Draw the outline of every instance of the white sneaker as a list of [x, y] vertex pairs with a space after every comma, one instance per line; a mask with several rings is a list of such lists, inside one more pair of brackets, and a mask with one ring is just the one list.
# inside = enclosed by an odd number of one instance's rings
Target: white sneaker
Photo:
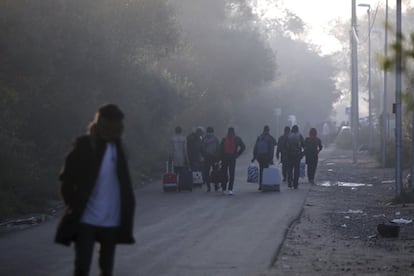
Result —
[[233, 191], [231, 190], [229, 190], [228, 195], [233, 195]]

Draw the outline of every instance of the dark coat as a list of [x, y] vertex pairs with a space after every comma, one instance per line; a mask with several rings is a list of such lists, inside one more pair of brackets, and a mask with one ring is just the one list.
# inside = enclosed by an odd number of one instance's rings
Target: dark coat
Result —
[[318, 161], [318, 155], [320, 151], [321, 151], [323, 147], [321, 141], [318, 137], [307, 137], [304, 142], [304, 151], [306, 164], [314, 163]]
[[[262, 133], [256, 140], [254, 148], [253, 153], [254, 158], [258, 160], [261, 163], [273, 164], [274, 153], [274, 149], [277, 143], [274, 137], [268, 133]], [[258, 153], [258, 144], [260, 139], [263, 139], [267, 144], [267, 153], [262, 155]]]
[[287, 144], [288, 134], [284, 134], [278, 138], [277, 145], [276, 156], [278, 160], [280, 156], [280, 162], [283, 163], [287, 162], [288, 161], [287, 154]]
[[[95, 184], [106, 148], [106, 142], [100, 139], [92, 140], [90, 135], [85, 135], [78, 138], [67, 156], [62, 170], [59, 179], [61, 183], [60, 192], [66, 207], [62, 218], [58, 226], [55, 238], [55, 242], [69, 246], [76, 238], [78, 226], [82, 215]], [[127, 162], [120, 142], [116, 142], [117, 152], [118, 156], [117, 161], [117, 171], [120, 185], [121, 203], [121, 221], [118, 230], [118, 234], [117, 243], [124, 243], [131, 244], [135, 242], [133, 235], [133, 224], [135, 204], [134, 192], [131, 183]]]
[[244, 143], [240, 137], [238, 136], [234, 136], [235, 142], [235, 152], [230, 154], [229, 153], [225, 153], [224, 146], [226, 138], [233, 137], [231, 136], [227, 136], [223, 138], [220, 144], [220, 153], [221, 159], [229, 160], [236, 159], [243, 153], [246, 147]]

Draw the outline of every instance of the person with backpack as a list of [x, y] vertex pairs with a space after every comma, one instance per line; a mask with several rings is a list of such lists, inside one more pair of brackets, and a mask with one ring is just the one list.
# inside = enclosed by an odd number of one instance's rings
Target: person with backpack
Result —
[[186, 137], [182, 134], [182, 129], [179, 125], [175, 129], [175, 133], [172, 137], [170, 141], [169, 161], [173, 163], [174, 167], [174, 171], [177, 175], [179, 178], [179, 176], [189, 163], [188, 159], [187, 150], [187, 141]]
[[298, 184], [300, 173], [300, 162], [303, 156], [304, 138], [299, 132], [299, 128], [297, 125], [293, 125], [291, 131], [291, 132], [288, 136], [286, 144], [287, 146], [288, 168], [288, 187], [292, 187], [292, 183], [294, 189], [298, 189]]
[[[228, 132], [226, 137], [222, 139], [221, 144], [221, 154], [222, 166], [224, 174], [228, 181], [226, 181], [222, 185], [223, 194], [233, 195], [233, 190], [235, 174], [236, 159], [243, 153], [245, 149], [245, 145], [240, 137], [235, 135], [235, 131], [233, 127], [229, 127]], [[228, 190], [228, 194], [227, 191], [227, 182], [228, 182]]]
[[285, 182], [287, 178], [288, 166], [287, 147], [286, 142], [287, 144], [287, 139], [290, 133], [290, 128], [289, 126], [285, 126], [284, 130], [284, 134], [282, 135], [278, 138], [276, 154], [277, 161], [278, 159], [282, 165], [282, 170], [283, 182]]
[[207, 187], [207, 192], [210, 192], [211, 188], [211, 180], [210, 173], [213, 168], [213, 165], [219, 161], [220, 153], [220, 143], [218, 138], [214, 135], [214, 131], [213, 127], [209, 126], [206, 130], [206, 134], [203, 138], [201, 144], [201, 153], [204, 159], [204, 169], [203, 178], [205, 183]]
[[266, 125], [264, 128], [263, 132], [257, 139], [254, 147], [252, 163], [255, 160], [257, 160], [259, 164], [259, 186], [258, 190], [261, 190], [262, 183], [263, 169], [269, 167], [269, 165], [273, 164], [274, 150], [276, 145], [276, 141], [272, 135], [270, 135], [270, 128]]
[[318, 162], [318, 155], [320, 151], [321, 151], [323, 147], [322, 144], [321, 139], [317, 137], [317, 131], [315, 128], [311, 128], [309, 132], [309, 137], [306, 138], [304, 142], [304, 146], [305, 162], [307, 165], [307, 174], [309, 183], [314, 184], [314, 180], [317, 166]]

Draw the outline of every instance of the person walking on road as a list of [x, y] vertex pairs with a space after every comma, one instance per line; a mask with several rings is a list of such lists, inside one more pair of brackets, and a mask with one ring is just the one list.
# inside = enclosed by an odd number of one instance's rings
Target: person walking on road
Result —
[[307, 174], [309, 183], [314, 184], [315, 175], [317, 167], [318, 161], [318, 156], [323, 147], [322, 144], [321, 139], [317, 137], [317, 131], [315, 128], [311, 128], [309, 132], [309, 137], [306, 138], [304, 142], [304, 146], [305, 162], [307, 165]]
[[293, 125], [291, 131], [288, 137], [286, 145], [287, 145], [288, 169], [288, 187], [292, 187], [292, 183], [294, 189], [298, 189], [298, 184], [300, 173], [300, 162], [303, 156], [303, 151], [304, 141], [303, 137], [299, 132], [299, 128], [297, 125]]
[[169, 161], [173, 163], [174, 167], [174, 171], [177, 175], [179, 177], [181, 173], [186, 167], [189, 164], [187, 152], [187, 141], [186, 137], [182, 134], [182, 129], [179, 125], [175, 129], [175, 133], [172, 137], [170, 141], [169, 160]]
[[282, 170], [283, 182], [285, 182], [287, 178], [288, 167], [287, 146], [287, 139], [290, 133], [290, 128], [289, 126], [285, 126], [284, 130], [284, 134], [279, 137], [277, 143], [276, 159], [279, 160], [282, 165]]
[[[240, 137], [235, 135], [235, 131], [233, 127], [229, 127], [228, 132], [226, 137], [222, 139], [221, 144], [221, 153], [222, 167], [224, 174], [228, 176], [224, 178], [228, 180], [228, 195], [233, 195], [233, 188], [234, 184], [235, 174], [236, 159], [243, 153], [245, 149], [245, 145]], [[227, 194], [227, 181], [225, 181], [222, 186], [223, 192], [225, 194]]]
[[100, 107], [89, 127], [88, 133], [77, 138], [66, 158], [59, 179], [61, 183], [60, 190], [65, 206], [65, 212], [56, 230], [55, 242], [68, 246], [73, 242], [75, 243], [75, 263], [74, 276], [81, 276], [89, 275], [95, 242], [100, 243], [99, 260], [100, 275], [112, 275], [114, 266], [115, 248], [117, 243], [131, 244], [135, 242], [133, 235], [133, 222], [135, 206], [135, 200], [128, 167], [121, 141], [124, 113], [115, 105], [109, 104]]
[[210, 126], [206, 130], [206, 134], [203, 138], [201, 144], [201, 153], [204, 159], [204, 168], [203, 179], [206, 184], [207, 188], [207, 192], [211, 192], [211, 179], [210, 174], [213, 167], [219, 160], [220, 152], [220, 143], [218, 138], [214, 134], [214, 128]]
[[264, 128], [263, 132], [257, 139], [255, 143], [252, 162], [255, 160], [257, 160], [259, 164], [259, 186], [258, 190], [261, 190], [262, 184], [263, 169], [269, 167], [269, 165], [273, 164], [274, 153], [274, 149], [276, 145], [276, 141], [272, 135], [270, 135], [270, 128], [266, 125]]
[[201, 143], [203, 134], [203, 131], [201, 127], [197, 127], [192, 133], [187, 136], [187, 149], [189, 164], [192, 171], [201, 171], [202, 169]]

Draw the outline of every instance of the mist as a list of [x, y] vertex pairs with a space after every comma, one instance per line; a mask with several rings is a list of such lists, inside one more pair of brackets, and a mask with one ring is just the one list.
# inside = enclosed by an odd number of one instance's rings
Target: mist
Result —
[[[269, 20], [261, 17], [256, 8], [256, 1], [220, 0], [205, 1], [197, 0], [107, 0], [103, 1], [85, 0], [47, 0], [41, 1], [5, 0], [0, 2], [1, 36], [0, 86], [2, 93], [0, 120], [0, 132], [2, 160], [8, 166], [1, 166], [1, 190], [6, 196], [0, 207], [2, 217], [32, 209], [45, 199], [57, 198], [57, 177], [64, 155], [74, 138], [85, 131], [97, 108], [107, 102], [118, 104], [125, 113], [125, 142], [135, 185], [159, 173], [167, 154], [166, 146], [175, 126], [180, 125], [187, 134], [196, 126], [213, 126], [218, 136], [223, 138], [228, 126], [234, 126], [237, 133], [250, 145], [266, 124], [271, 126], [271, 131], [276, 137], [288, 122], [288, 115], [295, 115], [301, 129], [306, 125], [317, 126], [331, 117], [333, 103], [341, 96], [335, 85], [336, 69], [331, 56], [321, 56], [316, 46], [299, 39], [305, 30], [304, 21], [288, 10], [283, 18]], [[280, 109], [281, 114], [276, 118], [275, 108]]]

